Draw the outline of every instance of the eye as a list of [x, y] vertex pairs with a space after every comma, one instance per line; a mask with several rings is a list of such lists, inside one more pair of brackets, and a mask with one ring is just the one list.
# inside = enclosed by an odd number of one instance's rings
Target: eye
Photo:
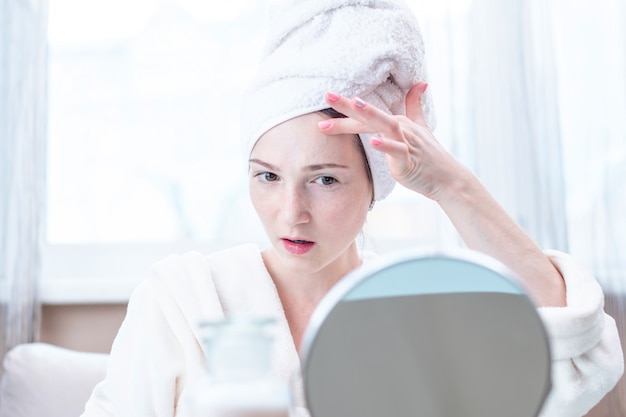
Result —
[[278, 180], [278, 176], [276, 174], [269, 172], [262, 172], [256, 175], [263, 181], [266, 182], [271, 182], [276, 181]]
[[320, 176], [322, 177], [318, 177], [315, 181], [317, 183], [326, 186], [330, 186], [336, 183], [337, 181], [338, 180], [333, 177], [327, 176]]

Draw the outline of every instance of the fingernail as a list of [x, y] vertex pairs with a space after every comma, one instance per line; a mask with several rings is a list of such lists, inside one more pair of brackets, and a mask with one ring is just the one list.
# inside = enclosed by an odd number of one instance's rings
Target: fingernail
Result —
[[319, 128], [323, 129], [327, 129], [331, 127], [332, 126], [332, 122], [329, 120], [324, 120], [317, 123]]
[[381, 138], [377, 136], [373, 136], [375, 137], [371, 137], [371, 144], [374, 145], [379, 145], [383, 143], [382, 138]]
[[331, 92], [327, 92], [326, 96], [327, 100], [331, 102], [335, 102], [339, 101], [340, 97], [338, 94]]
[[429, 85], [428, 83], [424, 83], [424, 86], [422, 88], [422, 94], [426, 91]]
[[366, 103], [361, 99], [357, 97], [354, 99], [356, 107], [360, 108], [364, 108], [366, 107]]

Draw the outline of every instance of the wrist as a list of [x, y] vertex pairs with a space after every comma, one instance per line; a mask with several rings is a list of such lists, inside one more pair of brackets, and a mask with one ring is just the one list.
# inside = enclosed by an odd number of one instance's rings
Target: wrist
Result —
[[476, 176], [468, 168], [463, 168], [456, 173], [446, 186], [441, 188], [432, 199], [438, 203], [444, 209], [451, 206], [474, 204], [480, 199], [480, 195], [484, 194], [485, 190]]

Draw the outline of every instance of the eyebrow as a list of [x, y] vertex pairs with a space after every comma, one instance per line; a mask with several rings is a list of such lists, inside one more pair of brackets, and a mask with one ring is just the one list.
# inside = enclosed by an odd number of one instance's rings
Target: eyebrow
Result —
[[[320, 164], [312, 164], [305, 167], [308, 170], [313, 171], [317, 171], [330, 168], [341, 168], [346, 169], [350, 167], [341, 164], [333, 163], [322, 163]], [[249, 161], [250, 163], [254, 163], [265, 167], [269, 169], [274, 171], [278, 171], [279, 169], [271, 164], [261, 160], [252, 157]]]

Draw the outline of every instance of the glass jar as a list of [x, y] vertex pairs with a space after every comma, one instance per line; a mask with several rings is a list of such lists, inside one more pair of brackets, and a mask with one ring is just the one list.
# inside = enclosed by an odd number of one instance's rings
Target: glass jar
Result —
[[277, 377], [273, 370], [274, 320], [266, 318], [230, 317], [223, 320], [202, 323], [200, 327], [203, 349], [206, 356], [206, 375], [191, 388], [190, 405], [194, 417], [289, 417], [290, 393], [288, 384]]

